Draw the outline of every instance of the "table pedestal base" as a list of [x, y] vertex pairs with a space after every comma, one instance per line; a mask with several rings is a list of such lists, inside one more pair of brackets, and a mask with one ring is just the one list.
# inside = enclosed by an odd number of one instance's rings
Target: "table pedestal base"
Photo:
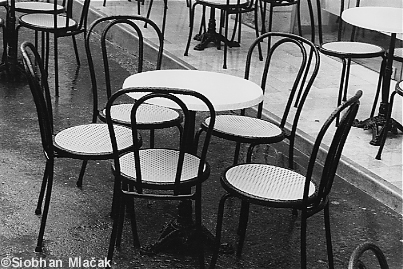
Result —
[[[198, 242], [196, 225], [188, 211], [192, 210], [191, 205], [191, 201], [180, 202], [178, 209], [178, 217], [166, 224], [163, 228], [160, 236], [155, 243], [140, 248], [140, 253], [144, 255], [153, 255], [161, 251], [171, 249], [180, 249], [183, 254], [184, 249], [188, 253], [197, 253], [198, 249]], [[212, 247], [215, 241], [215, 238], [207, 228], [202, 225], [202, 235], [204, 244]], [[234, 253], [234, 248], [230, 245], [225, 243], [220, 246], [220, 252], [229, 254]]]
[[193, 48], [196, 50], [201, 51], [207, 48], [208, 44], [212, 42], [213, 43], [214, 43], [216, 47], [220, 48], [220, 42], [222, 42], [226, 43], [228, 47], [232, 48], [233, 47], [240, 47], [239, 43], [235, 41], [231, 41], [227, 40], [224, 36], [214, 31], [211, 32], [209, 31], [205, 33], [200, 35], [200, 34], [195, 35], [194, 39], [198, 41], [200, 41], [200, 43]]
[[398, 122], [392, 118], [390, 121], [390, 124], [388, 130], [385, 130], [386, 117], [379, 115], [362, 121], [357, 120], [356, 119], [352, 126], [359, 128], [364, 128], [362, 129], [367, 130], [371, 129], [372, 131], [372, 139], [370, 142], [371, 145], [378, 146], [380, 145], [381, 138], [384, 132], [386, 131], [390, 131], [394, 134], [397, 134], [399, 129], [402, 133], [403, 131], [403, 126]]

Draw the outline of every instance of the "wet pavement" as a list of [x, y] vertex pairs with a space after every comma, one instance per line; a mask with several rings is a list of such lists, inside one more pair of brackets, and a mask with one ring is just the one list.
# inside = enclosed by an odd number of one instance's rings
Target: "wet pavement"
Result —
[[[9, 81], [2, 75], [0, 81], [0, 227], [0, 259], [13, 258], [16, 266], [10, 268], [27, 268], [30, 261], [46, 260], [46, 266], [34, 266], [30, 268], [52, 268], [51, 262], [59, 261], [59, 268], [84, 268], [85, 263], [78, 267], [78, 257], [83, 260], [104, 260], [107, 253], [112, 222], [109, 216], [113, 182], [109, 161], [89, 162], [82, 189], [75, 186], [81, 162], [67, 159], [57, 159], [55, 167], [55, 179], [50, 210], [45, 235], [45, 252], [40, 254], [34, 252], [40, 220], [34, 213], [45, 162], [42, 151], [35, 109], [28, 85], [23, 77], [15, 81]], [[331, 196], [330, 212], [335, 264], [336, 268], [347, 268], [349, 256], [357, 245], [365, 241], [373, 241], [383, 250], [391, 268], [403, 268], [403, 255], [402, 216], [346, 182], [336, 179]], [[299, 268], [299, 255], [300, 221], [292, 216], [291, 211], [251, 206], [251, 213], [242, 258], [237, 258], [232, 254], [220, 255], [217, 268]], [[84, 50], [80, 50], [82, 62], [80, 67], [76, 66], [70, 39], [66, 38], [61, 42], [60, 65], [60, 97], [54, 99], [55, 131], [77, 124], [89, 123], [91, 119], [92, 100], [89, 76]], [[133, 247], [129, 223], [125, 222], [122, 250], [114, 252], [113, 268], [197, 268], [197, 257], [184, 248], [169, 248], [153, 256], [142, 255]], [[219, 183], [219, 175], [231, 162], [233, 144], [214, 138], [210, 147], [209, 161], [213, 171], [203, 190], [203, 222], [207, 229], [214, 232], [218, 202], [224, 192]], [[162, 227], [176, 215], [177, 202], [156, 201], [150, 204], [142, 200], [135, 203], [141, 245], [151, 243], [157, 238]], [[322, 212], [308, 220], [308, 268], [327, 268], [326, 250]], [[129, 74], [135, 72], [131, 67], [136, 59], [117, 47], [113, 64], [115, 85], [120, 85]], [[224, 225], [223, 241], [233, 244], [236, 238], [236, 227], [240, 203], [235, 199], [227, 203]], [[164, 145], [176, 132], [172, 130], [156, 132], [156, 145]], [[258, 150], [259, 161], [271, 154], [262, 146]], [[20, 41], [34, 39], [30, 32], [21, 31]], [[211, 248], [206, 245], [206, 265], [211, 257]], [[80, 38], [78, 45], [83, 49], [84, 43]], [[369, 264], [375, 265], [374, 258], [369, 259]], [[198, 114], [199, 121], [204, 115]], [[3, 263], [0, 268], [8, 268]], [[144, 138], [147, 145], [147, 134]]]

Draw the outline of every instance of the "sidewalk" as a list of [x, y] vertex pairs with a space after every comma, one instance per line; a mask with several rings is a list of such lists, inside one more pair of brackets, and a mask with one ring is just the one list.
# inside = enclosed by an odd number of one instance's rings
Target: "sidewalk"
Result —
[[[344, 150], [342, 162], [339, 169], [339, 176], [398, 212], [402, 213], [402, 164], [402, 133], [387, 138], [381, 161], [374, 158], [379, 148], [368, 143], [372, 138], [372, 132], [354, 127]], [[188, 9], [184, 0], [168, 0], [167, 20], [165, 36], [165, 52], [174, 59], [163, 68], [189, 68], [227, 73], [243, 77], [244, 73], [244, 65], [247, 49], [255, 37], [254, 30], [246, 26], [242, 28], [241, 47], [228, 49], [228, 69], [222, 69], [223, 57], [223, 50], [218, 50], [214, 47], [207, 48], [203, 51], [192, 50], [198, 41], [193, 40], [189, 51], [189, 56], [183, 56], [189, 29]], [[307, 101], [299, 125], [301, 139], [297, 147], [305, 154], [309, 153], [304, 150], [313, 140], [321, 124], [336, 106], [336, 101], [341, 69], [341, 63], [322, 54], [320, 71], [311, 91], [310, 97]], [[378, 77], [377, 73], [357, 64], [352, 64], [349, 87], [349, 94], [353, 94], [357, 89], [362, 89], [364, 93], [357, 118], [361, 120], [368, 118], [371, 110]], [[91, 20], [103, 14], [114, 15], [137, 14], [137, 3], [123, 0], [107, 0], [106, 8], [102, 6], [103, 0], [92, 0], [91, 6], [95, 9]], [[157, 24], [162, 25], [162, 0], [154, 1], [151, 17]], [[402, 123], [402, 98], [396, 98], [392, 116]], [[281, 80], [286, 79], [287, 74], [279, 72], [276, 78], [277, 82], [273, 87], [276, 94], [281, 94]], [[276, 103], [270, 91], [266, 96], [265, 107], [267, 108]], [[266, 115], [271, 118], [276, 118], [276, 111], [271, 108], [266, 110]], [[198, 32], [198, 22], [200, 22], [196, 14], [194, 33]], [[142, 7], [141, 14], [146, 14], [147, 4]], [[391, 89], [393, 90], [396, 82], [392, 80]], [[114, 42], [120, 43], [122, 39], [116, 38]], [[201, 12], [201, 6], [195, 12]]]

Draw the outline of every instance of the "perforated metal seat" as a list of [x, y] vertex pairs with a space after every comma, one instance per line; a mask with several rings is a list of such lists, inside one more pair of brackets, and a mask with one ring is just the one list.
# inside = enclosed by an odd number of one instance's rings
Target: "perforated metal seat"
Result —
[[[178, 121], [182, 116], [175, 110], [155, 105], [149, 104], [144, 104], [139, 108], [138, 117], [138, 121], [142, 128], [147, 129], [154, 126], [155, 129], [160, 126], [160, 128], [165, 128], [164, 126], [171, 124], [172, 126], [176, 126]], [[132, 104], [120, 104], [114, 105], [111, 109], [111, 116], [113, 120], [123, 125], [127, 126], [131, 124], [130, 115], [131, 110], [133, 106]], [[100, 115], [101, 118], [105, 118], [105, 108]]]
[[[237, 166], [229, 168], [225, 173], [224, 180], [226, 184], [230, 185], [239, 192], [254, 199], [261, 199], [271, 201], [282, 202], [280, 201], [288, 202], [295, 201], [300, 203], [303, 199], [305, 180], [306, 177], [292, 170], [287, 169], [270, 165], [252, 164], [242, 164]], [[308, 198], [313, 196], [316, 188], [314, 182], [309, 182], [309, 189]]]
[[[45, 202], [42, 214], [41, 225], [39, 231], [37, 245], [35, 251], [42, 252], [43, 248], [43, 240], [49, 208], [52, 191], [55, 158], [69, 158], [83, 160], [83, 164], [77, 182], [77, 186], [81, 186], [86, 164], [88, 160], [103, 160], [112, 159], [114, 155], [113, 146], [109, 134], [110, 128], [114, 130], [115, 134], [115, 145], [116, 151], [122, 154], [132, 148], [134, 144], [141, 144], [140, 135], [133, 140], [132, 130], [126, 126], [116, 125], [110, 127], [106, 124], [99, 124], [95, 123], [75, 126], [67, 128], [55, 134], [54, 133], [52, 103], [48, 82], [48, 76], [43, 64], [42, 60], [33, 44], [28, 42], [24, 42], [21, 47], [26, 75], [37, 111], [43, 149], [46, 159], [46, 165], [40, 191], [36, 210], [35, 214], [41, 214], [43, 198]], [[116, 202], [116, 198], [114, 194], [112, 205], [112, 211]]]
[[[358, 91], [355, 95], [337, 108], [328, 118], [322, 126], [313, 145], [305, 175], [291, 170], [266, 164], [249, 163], [234, 165], [228, 168], [222, 173], [220, 181], [226, 192], [222, 197], [219, 204], [214, 251], [210, 265], [211, 269], [215, 267], [218, 258], [225, 205], [226, 200], [230, 197], [235, 197], [241, 199], [241, 209], [238, 230], [239, 239], [237, 249], [237, 257], [241, 256], [246, 233], [247, 224], [249, 216], [249, 204], [278, 208], [290, 208], [301, 211], [301, 268], [306, 268], [307, 256], [306, 252], [307, 228], [307, 219], [320, 211], [324, 210], [324, 217], [328, 258], [329, 268], [334, 268], [333, 259], [333, 253], [331, 239], [329, 209], [329, 196], [345, 142], [357, 113], [362, 92]], [[324, 136], [331, 137], [331, 144], [326, 153], [319, 152]], [[333, 134], [327, 134], [330, 126], [341, 113], [343, 113], [339, 126]], [[314, 178], [314, 172], [322, 174]], [[325, 164], [320, 167], [319, 162]], [[269, 221], [276, 221], [274, 218]]]

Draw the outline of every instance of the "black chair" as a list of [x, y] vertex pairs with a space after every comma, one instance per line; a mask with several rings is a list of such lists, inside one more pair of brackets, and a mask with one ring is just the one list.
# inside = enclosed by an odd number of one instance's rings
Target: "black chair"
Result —
[[[396, 84], [395, 90], [391, 93], [390, 100], [388, 105], [386, 118], [385, 125], [385, 126], [381, 135], [380, 146], [378, 150], [378, 152], [376, 156], [376, 159], [380, 160], [387, 136], [388, 132], [391, 128], [391, 118], [394, 100], [395, 95], [397, 94], [403, 97], [403, 79]], [[396, 122], [395, 124], [395, 128], [398, 129], [403, 130], [403, 128], [401, 124]], [[394, 131], [397, 132], [397, 130]]]
[[[43, 149], [46, 160], [46, 165], [40, 191], [37, 207], [35, 211], [36, 214], [41, 214], [43, 199], [45, 195], [45, 202], [43, 210], [37, 245], [35, 251], [42, 252], [44, 235], [51, 197], [54, 171], [54, 163], [56, 158], [69, 158], [81, 160], [103, 160], [112, 159], [112, 147], [107, 124], [87, 124], [70, 127], [54, 134], [52, 103], [48, 83], [48, 74], [44, 68], [42, 60], [33, 44], [28, 42], [21, 43], [21, 50], [26, 74], [37, 111]], [[118, 151], [122, 153], [130, 149], [133, 145], [132, 136], [130, 128], [118, 125], [114, 125], [116, 136], [115, 141]], [[141, 143], [141, 139], [137, 138], [136, 143]]]
[[[248, 12], [254, 12], [256, 19], [258, 15], [257, 6], [257, 0], [222, 0], [218, 1], [210, 0], [195, 0], [194, 4], [190, 4], [190, 18], [189, 33], [184, 55], [188, 57], [188, 54], [193, 32], [195, 9], [197, 5], [201, 5], [203, 8], [203, 17], [204, 19], [205, 7], [211, 7], [212, 11], [216, 9], [221, 11], [221, 18], [219, 28], [219, 33], [216, 33], [212, 27], [215, 23], [214, 12], [211, 13], [209, 21], [209, 28], [201, 41], [205, 42], [204, 38], [215, 42], [218, 49], [221, 49], [221, 42], [224, 42], [224, 57], [223, 68], [227, 69], [227, 53], [228, 47], [239, 46], [239, 39], [237, 43], [233, 39], [229, 42], [228, 38], [229, 16], [232, 14], [236, 14], [235, 31], [237, 27], [236, 24], [241, 25], [240, 21], [241, 19], [240, 14]], [[258, 23], [255, 19], [255, 27], [256, 37], [260, 36], [259, 35]], [[221, 34], [221, 29], [224, 28], [224, 35]], [[240, 27], [239, 29], [239, 37], [240, 35]]]
[[[134, 198], [162, 200], [193, 200], [195, 204], [195, 222], [197, 234], [199, 251], [199, 266], [204, 269], [204, 263], [201, 206], [201, 193], [202, 183], [209, 178], [210, 169], [206, 159], [207, 152], [215, 119], [215, 111], [209, 100], [201, 94], [188, 90], [161, 88], [127, 88], [116, 92], [109, 100], [106, 107], [106, 119], [111, 132], [111, 138], [114, 151], [114, 168], [115, 182], [118, 186], [120, 197], [120, 205], [119, 216], [114, 221], [108, 254], [108, 260], [112, 260], [115, 245], [120, 248], [125, 208], [127, 208], [130, 215], [133, 235], [133, 242], [135, 247], [140, 247], [134, 208]], [[135, 145], [133, 152], [121, 155], [117, 149], [116, 144], [115, 132], [113, 128], [113, 120], [111, 116], [111, 110], [113, 106], [120, 98], [128, 93], [146, 93], [136, 101], [131, 112], [131, 127], [135, 138], [141, 126], [137, 122], [138, 117], [137, 113], [144, 102], [151, 102], [156, 98], [167, 99], [177, 105], [184, 115], [184, 132], [178, 132], [180, 136], [176, 144], [167, 145], [163, 148], [143, 149]], [[198, 152], [190, 153], [189, 145], [195, 147], [192, 127], [194, 123], [194, 115], [181, 100], [181, 96], [196, 98], [206, 105], [211, 118], [210, 125], [203, 140], [200, 145]], [[194, 189], [188, 193], [183, 190]]]
[[[105, 110], [104, 105], [114, 92], [113, 88], [117, 86], [112, 83], [110, 67], [113, 57], [113, 52], [108, 46], [108, 40], [109, 34], [118, 28], [123, 27], [133, 33], [124, 36], [128, 41], [130, 37], [131, 42], [127, 42], [131, 46], [127, 49], [133, 49], [136, 53], [138, 61], [137, 66], [137, 72], [147, 71], [144, 66], [148, 63], [147, 67], [148, 69], [151, 62], [153, 66], [150, 68], [160, 69], [163, 55], [163, 36], [157, 25], [152, 21], [141, 16], [108, 16], [95, 20], [90, 26], [87, 33], [85, 41], [85, 45], [92, 85], [93, 99], [93, 122], [96, 122], [98, 118], [105, 122]], [[155, 130], [174, 127], [181, 129], [182, 115], [173, 109], [149, 104], [143, 104], [138, 112], [142, 116], [137, 120], [142, 123], [140, 128], [150, 130], [150, 147], [154, 148], [154, 142]], [[155, 59], [148, 58], [149, 62], [145, 63], [145, 47], [147, 42], [139, 25], [146, 23], [154, 30], [156, 39], [158, 39], [157, 53], [154, 53]], [[112, 117], [115, 122], [127, 126], [131, 126], [130, 115], [133, 103], [129, 97], [126, 103], [115, 104], [112, 109]], [[99, 68], [95, 62], [95, 58], [100, 53], [102, 54], [103, 64], [103, 68]], [[102, 34], [100, 38], [95, 35], [98, 33]], [[121, 89], [119, 84], [116, 89]]]
[[364, 253], [370, 251], [374, 253], [379, 263], [381, 269], [389, 269], [388, 263], [386, 258], [382, 251], [375, 243], [369, 242], [365, 242], [357, 246], [351, 255], [349, 260], [348, 269], [363, 269], [367, 268], [363, 262], [361, 260]]
[[[282, 116], [279, 122], [270, 121], [262, 119], [263, 109], [263, 101], [259, 104], [255, 118], [250, 115], [246, 116], [246, 111], [242, 110], [240, 114], [229, 114], [217, 115], [216, 123], [213, 132], [214, 136], [236, 142], [236, 145], [233, 164], [238, 163], [241, 143], [250, 144], [247, 155], [247, 163], [251, 160], [254, 147], [260, 144], [271, 144], [279, 142], [285, 139], [289, 139], [289, 167], [293, 168], [293, 155], [295, 135], [297, 128], [299, 118], [310, 89], [318, 72], [320, 61], [319, 53], [313, 43], [300, 36], [286, 33], [266, 33], [255, 40], [248, 52], [246, 62], [245, 75], [245, 79], [250, 79], [250, 76], [259, 74], [260, 85], [267, 96], [271, 93], [266, 91], [266, 87], [270, 87], [271, 80], [275, 77], [270, 77], [272, 69], [276, 68], [273, 62], [278, 63], [278, 61], [272, 58], [277, 56], [276, 52], [284, 48], [293, 53], [293, 57], [288, 66], [283, 69], [291, 70], [289, 74], [288, 85], [284, 84], [284, 90], [289, 92], [288, 100], [284, 102], [284, 108]], [[267, 54], [263, 63], [254, 56], [259, 43], [270, 45], [267, 49]], [[201, 125], [198, 135], [205, 130], [209, 122], [209, 118], [206, 118]], [[286, 126], [287, 122], [291, 122], [291, 126]]]
[[[22, 15], [19, 19], [19, 26], [27, 28], [39, 32], [43, 32], [46, 34], [53, 34], [54, 64], [55, 88], [55, 92], [56, 96], [59, 96], [59, 81], [58, 77], [59, 73], [58, 64], [58, 39], [62, 37], [72, 36], [76, 55], [78, 55], [75, 37], [76, 35], [81, 34], [86, 35], [87, 25], [87, 18], [90, 4], [90, 0], [85, 0], [79, 13], [73, 7], [73, 0], [66, 0], [66, 13], [62, 14], [61, 15], [59, 6], [55, 0], [53, 10], [48, 13], [31, 13]], [[47, 44], [45, 50], [47, 54], [49, 51], [49, 39], [46, 38]], [[72, 17], [78, 15], [77, 20]], [[74, 2], [77, 5], [81, 5], [81, 3]]]
[[[344, 0], [340, 1], [341, 5], [340, 10], [340, 14], [338, 18], [338, 37], [336, 41], [327, 42], [323, 42], [322, 17], [321, 0], [316, 0], [317, 8], [317, 12], [319, 36], [319, 51], [325, 55], [337, 58], [342, 61], [342, 69], [337, 102], [337, 106], [340, 105], [341, 101], [345, 101], [347, 95], [351, 64], [352, 60], [374, 58], [380, 57], [385, 58], [385, 50], [381, 47], [370, 43], [354, 41], [357, 27], [352, 27], [351, 35], [349, 41], [343, 41], [342, 36], [343, 22], [341, 18], [341, 15], [345, 8]], [[378, 97], [381, 86], [382, 66], [380, 72], [376, 94]], [[373, 116], [375, 109], [377, 97], [375, 97], [370, 117]], [[312, 6], [310, 1], [308, 1], [308, 5], [311, 12], [312, 12]], [[356, 6], [360, 6], [360, 0], [356, 0]], [[336, 125], [338, 124], [338, 120], [336, 120]]]
[[[248, 163], [231, 166], [224, 171], [221, 177], [221, 184], [227, 193], [222, 196], [219, 205], [214, 252], [211, 263], [209, 268], [214, 268], [218, 257], [225, 201], [230, 197], [236, 197], [242, 200], [242, 204], [238, 230], [239, 240], [237, 248], [237, 256], [241, 255], [246, 232], [249, 212], [249, 203], [253, 204], [276, 208], [291, 208], [301, 211], [301, 268], [307, 268], [306, 261], [307, 219], [320, 211], [324, 210], [324, 217], [329, 268], [334, 268], [329, 215], [329, 197], [339, 161], [346, 140], [358, 110], [359, 102], [362, 92], [358, 91], [355, 96], [339, 106], [330, 116], [323, 125], [318, 134], [312, 149], [305, 176], [291, 170], [267, 164]], [[332, 141], [325, 157], [322, 173], [318, 179], [314, 178], [314, 170], [320, 167], [318, 158], [323, 138], [334, 120], [347, 109], [342, 117], [339, 125], [333, 135]]]

